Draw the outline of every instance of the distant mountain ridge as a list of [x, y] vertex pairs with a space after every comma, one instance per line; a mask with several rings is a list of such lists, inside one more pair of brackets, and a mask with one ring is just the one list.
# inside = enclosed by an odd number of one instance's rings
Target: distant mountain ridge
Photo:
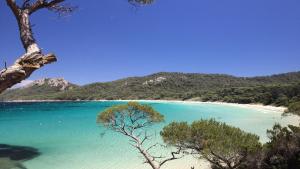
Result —
[[63, 91], [73, 87], [74, 85], [67, 81], [63, 78], [45, 78], [37, 80], [36, 80], [31, 83], [26, 85], [20, 88], [28, 88], [36, 86], [40, 86], [47, 85], [50, 87], [58, 88], [59, 90]]
[[195, 98], [203, 99], [207, 99], [207, 94], [215, 93], [223, 89], [236, 88], [251, 88], [260, 86], [289, 85], [294, 85], [300, 83], [300, 72], [295, 72], [279, 74], [269, 76], [251, 77], [238, 77], [222, 74], [210, 74], [188, 73], [177, 73], [162, 72], [140, 77], [130, 77], [110, 82], [100, 83], [94, 83], [82, 86], [75, 85], [61, 78], [53, 79], [44, 79], [38, 80], [22, 88], [9, 90], [0, 95], [0, 100], [45, 100], [49, 99], [62, 100], [84, 100], [107, 99], [170, 99], [183, 100]]
[[63, 78], [45, 78], [37, 80], [23, 86], [17, 88], [13, 88], [6, 91], [0, 95], [0, 99], [3, 100], [36, 100], [47, 99], [47, 96], [61, 92], [63, 92], [77, 88], [80, 86], [71, 83], [66, 80]]

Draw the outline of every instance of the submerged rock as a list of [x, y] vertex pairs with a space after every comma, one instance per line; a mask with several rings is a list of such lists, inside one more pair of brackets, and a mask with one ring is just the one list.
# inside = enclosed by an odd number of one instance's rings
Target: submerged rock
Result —
[[29, 84], [23, 87], [24, 88], [29, 88], [35, 86], [39, 86], [48, 85], [50, 87], [55, 87], [59, 88], [59, 90], [63, 91], [69, 88], [72, 88], [73, 84], [70, 83], [63, 78], [43, 78], [45, 79], [36, 80]]
[[26, 169], [21, 163], [21, 162], [32, 159], [40, 155], [40, 152], [36, 149], [31, 147], [17, 146], [8, 145], [4, 144], [0, 144], [0, 169]]
[[20, 162], [11, 160], [8, 158], [0, 158], [0, 169], [25, 169], [27, 168], [23, 166]]

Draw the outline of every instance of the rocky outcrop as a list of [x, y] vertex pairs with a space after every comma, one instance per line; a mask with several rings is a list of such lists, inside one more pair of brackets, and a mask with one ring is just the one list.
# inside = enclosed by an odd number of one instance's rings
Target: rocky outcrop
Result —
[[35, 158], [40, 155], [40, 152], [36, 149], [31, 147], [17, 146], [8, 145], [4, 144], [0, 144], [0, 169], [26, 169], [22, 164], [22, 162]]
[[71, 86], [72, 88], [72, 84], [67, 81], [63, 78], [43, 78], [45, 79], [40, 79], [33, 82], [23, 87], [23, 88], [27, 88], [35, 86], [49, 85], [47, 86], [51, 87], [55, 87], [59, 88], [59, 90], [63, 91], [70, 88]]
[[164, 81], [168, 79], [165, 77], [156, 77], [158, 78], [148, 80], [143, 83], [143, 85], [149, 85], [156, 84], [154, 85], [159, 84]]

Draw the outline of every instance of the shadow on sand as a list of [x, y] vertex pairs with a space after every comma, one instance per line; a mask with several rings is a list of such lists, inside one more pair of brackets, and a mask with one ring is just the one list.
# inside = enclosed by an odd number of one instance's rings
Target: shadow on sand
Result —
[[17, 146], [8, 145], [4, 144], [0, 144], [0, 169], [26, 169], [21, 163], [21, 162], [32, 159], [40, 155], [40, 153], [37, 149], [29, 147]]

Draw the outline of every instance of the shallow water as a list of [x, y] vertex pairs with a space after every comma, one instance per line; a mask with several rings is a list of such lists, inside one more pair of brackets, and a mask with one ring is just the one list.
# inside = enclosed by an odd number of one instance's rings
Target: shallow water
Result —
[[[42, 155], [32, 160], [25, 162], [24, 165], [29, 169], [134, 169], [149, 168], [142, 164], [142, 159], [129, 145], [126, 139], [118, 134], [106, 130], [96, 124], [96, 117], [99, 112], [111, 106], [121, 102], [67, 102], [45, 103], [0, 103], [0, 143], [14, 145], [30, 146], [39, 149]], [[272, 127], [275, 121], [285, 125], [292, 121], [292, 117], [282, 118], [280, 113], [264, 110], [257, 110], [226, 105], [219, 105], [207, 103], [196, 104], [190, 103], [176, 103], [146, 102], [165, 115], [166, 122], [155, 127], [157, 134], [163, 126], [172, 121], [186, 121], [191, 122], [195, 120], [213, 118], [241, 128], [244, 130], [260, 135], [262, 143], [267, 141], [266, 130]], [[188, 164], [190, 159], [186, 159]]]

